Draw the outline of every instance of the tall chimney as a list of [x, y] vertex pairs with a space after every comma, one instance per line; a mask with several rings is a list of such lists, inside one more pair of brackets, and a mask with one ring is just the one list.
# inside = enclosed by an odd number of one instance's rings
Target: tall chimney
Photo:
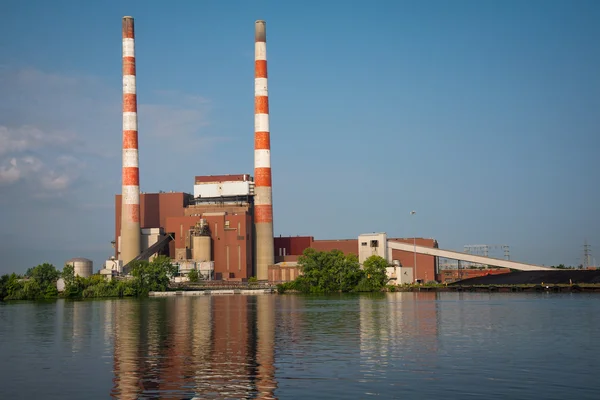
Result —
[[141, 250], [140, 207], [139, 172], [137, 108], [136, 77], [134, 36], [134, 17], [126, 16], [122, 20], [123, 48], [123, 134], [122, 175], [121, 240], [120, 246], [121, 256], [124, 265], [140, 254]]
[[255, 152], [254, 156], [255, 172], [254, 222], [255, 226], [256, 260], [256, 275], [258, 280], [268, 280], [268, 266], [274, 264], [274, 251], [272, 197], [272, 181], [271, 177], [270, 148], [269, 113], [267, 75], [266, 42], [266, 22], [258, 19], [255, 23]]

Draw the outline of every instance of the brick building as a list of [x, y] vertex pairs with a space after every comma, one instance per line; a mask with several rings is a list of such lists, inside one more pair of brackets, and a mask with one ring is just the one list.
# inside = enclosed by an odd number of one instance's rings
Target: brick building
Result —
[[[269, 269], [269, 280], [274, 282], [293, 280], [300, 272], [296, 264], [298, 258], [306, 248], [312, 248], [318, 251], [330, 251], [336, 249], [341, 251], [345, 254], [353, 254], [358, 256], [359, 246], [358, 239], [326, 240], [316, 240], [311, 236], [298, 236], [294, 237], [274, 237], [275, 260], [276, 264]], [[437, 259], [433, 256], [416, 254], [417, 268], [416, 279], [423, 281], [430, 281], [436, 279]], [[391, 253], [391, 260], [396, 261], [401, 266], [414, 268], [415, 253], [393, 249]], [[435, 239], [417, 238], [388, 238], [389, 241], [395, 241], [413, 244], [416, 240], [416, 245], [421, 246], [437, 248], [438, 244]]]
[[[254, 246], [252, 230], [253, 220], [252, 183], [250, 175], [221, 175], [219, 176], [199, 176], [195, 177], [194, 195], [182, 192], [172, 193], [140, 193], [140, 224], [142, 229], [160, 228], [164, 234], [172, 235], [173, 240], [169, 243], [169, 247], [161, 252], [179, 262], [193, 261], [194, 229], [200, 222], [207, 226], [210, 239], [210, 261], [214, 262], [214, 279], [244, 280], [254, 275], [253, 266], [253, 250]], [[120, 259], [121, 203], [121, 195], [115, 195], [115, 258]]]

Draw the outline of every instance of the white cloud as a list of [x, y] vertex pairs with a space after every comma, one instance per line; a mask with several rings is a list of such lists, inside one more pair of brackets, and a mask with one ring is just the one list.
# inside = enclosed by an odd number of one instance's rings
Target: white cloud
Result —
[[[103, 191], [115, 192], [120, 179], [121, 139], [122, 126], [120, 80], [113, 85], [91, 76], [54, 74], [31, 68], [19, 69], [1, 68], [0, 73], [0, 132], [0, 183], [3, 187], [19, 185], [19, 191], [2, 192], [4, 202], [10, 195], [17, 204], [24, 195], [39, 198], [65, 196], [75, 190], [78, 182]], [[210, 101], [201, 96], [169, 90], [154, 92], [151, 104], [139, 98], [140, 134], [140, 143], [146, 156], [176, 150], [207, 151], [214, 143], [224, 139], [207, 136], [206, 130], [209, 126]]]
[[18, 152], [32, 151], [42, 148], [54, 147], [61, 148], [67, 147], [76, 142], [76, 139], [74, 135], [67, 133], [44, 132], [36, 127], [25, 125], [17, 128], [11, 128], [4, 126], [0, 126], [0, 155]]
[[9, 184], [16, 182], [20, 179], [21, 173], [17, 165], [17, 161], [14, 157], [8, 161], [7, 165], [0, 166], [0, 185]]
[[52, 197], [65, 195], [75, 181], [76, 182], [80, 175], [80, 171], [84, 164], [79, 161], [68, 157], [63, 157], [57, 160], [53, 160], [52, 165], [48, 165], [40, 159], [34, 156], [24, 156], [20, 157], [12, 157], [4, 161], [0, 167], [0, 186], [8, 186], [19, 183], [27, 185], [26, 193], [15, 192], [15, 197], [23, 195], [30, 195], [36, 198]]

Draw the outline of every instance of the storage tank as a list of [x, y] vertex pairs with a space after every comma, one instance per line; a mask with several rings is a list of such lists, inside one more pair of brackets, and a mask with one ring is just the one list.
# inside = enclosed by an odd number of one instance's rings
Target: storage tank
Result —
[[93, 261], [85, 258], [81, 258], [73, 258], [67, 261], [65, 265], [72, 265], [74, 269], [74, 276], [89, 277], [93, 274]]
[[207, 221], [205, 219], [201, 219], [196, 225], [193, 230], [191, 240], [192, 238], [192, 259], [198, 262], [211, 261], [211, 240], [210, 233], [208, 227]]
[[200, 262], [207, 261], [211, 261], [211, 236], [193, 236], [192, 239], [193, 243], [192, 252], [193, 256], [191, 257], [196, 261]]

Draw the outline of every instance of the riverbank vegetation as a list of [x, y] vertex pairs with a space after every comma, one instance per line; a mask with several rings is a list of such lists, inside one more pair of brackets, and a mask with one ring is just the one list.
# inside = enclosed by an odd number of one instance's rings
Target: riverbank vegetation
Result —
[[[160, 256], [151, 261], [136, 261], [131, 264], [131, 277], [106, 280], [103, 276], [96, 274], [86, 278], [75, 275], [72, 265], [66, 265], [61, 272], [51, 264], [45, 263], [29, 269], [24, 275], [13, 274], [0, 276], [0, 301], [15, 300], [32, 300], [66, 298], [90, 298], [135, 296], [140, 297], [147, 296], [150, 291], [167, 291], [171, 277], [177, 272], [177, 267], [172, 264], [170, 257]], [[60, 294], [57, 288], [57, 281], [60, 277], [64, 279], [64, 289]]]
[[337, 249], [325, 253], [308, 247], [298, 261], [302, 274], [293, 281], [278, 285], [279, 294], [291, 290], [306, 293], [358, 292], [376, 292], [384, 289], [388, 280], [386, 272], [387, 262], [381, 257], [374, 255], [365, 260], [362, 269], [356, 255], [346, 255]]

